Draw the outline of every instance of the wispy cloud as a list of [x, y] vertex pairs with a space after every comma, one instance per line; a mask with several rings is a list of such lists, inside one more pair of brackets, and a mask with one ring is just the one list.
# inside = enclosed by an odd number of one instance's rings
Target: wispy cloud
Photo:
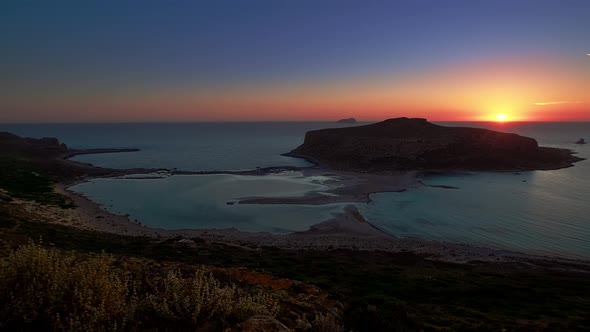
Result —
[[564, 104], [575, 104], [584, 103], [580, 101], [548, 101], [546, 102], [537, 102], [533, 103], [534, 105], [541, 106], [551, 105]]

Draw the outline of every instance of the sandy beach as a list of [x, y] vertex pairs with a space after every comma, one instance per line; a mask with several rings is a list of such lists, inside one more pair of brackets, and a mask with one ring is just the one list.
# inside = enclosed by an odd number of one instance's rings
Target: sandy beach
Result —
[[412, 188], [423, 186], [419, 178], [419, 173], [415, 171], [401, 172], [392, 172], [386, 175], [360, 173], [330, 170], [322, 167], [306, 168], [298, 170], [306, 177], [318, 176], [331, 177], [334, 179], [325, 183], [328, 186], [332, 185], [330, 189], [319, 191], [311, 191], [302, 197], [259, 197], [248, 199], [243, 199], [238, 202], [241, 204], [294, 204], [317, 205], [339, 203], [370, 203], [370, 194], [386, 192], [400, 192]]
[[96, 203], [79, 194], [69, 191], [65, 184], [58, 184], [55, 190], [70, 199], [76, 204], [76, 208], [66, 209], [50, 206], [43, 206], [35, 202], [16, 200], [10, 203], [14, 213], [32, 220], [70, 226], [85, 230], [112, 233], [122, 235], [150, 237], [157, 240], [178, 239], [179, 244], [190, 245], [195, 237], [211, 242], [217, 242], [249, 248], [255, 250], [262, 247], [274, 247], [293, 250], [331, 250], [344, 249], [368, 251], [381, 251], [398, 253], [409, 252], [422, 256], [428, 259], [459, 263], [466, 263], [475, 261], [496, 262], [513, 262], [528, 263], [547, 261], [560, 261], [567, 264], [587, 264], [586, 262], [554, 257], [537, 256], [495, 249], [477, 247], [464, 244], [443, 242], [414, 238], [399, 238], [382, 231], [365, 220], [353, 204], [345, 207], [342, 213], [334, 214], [333, 218], [313, 226], [309, 230], [282, 235], [278, 235], [264, 232], [244, 232], [233, 228], [227, 229], [202, 229], [168, 230], [147, 227], [125, 215], [119, 215], [108, 212]]

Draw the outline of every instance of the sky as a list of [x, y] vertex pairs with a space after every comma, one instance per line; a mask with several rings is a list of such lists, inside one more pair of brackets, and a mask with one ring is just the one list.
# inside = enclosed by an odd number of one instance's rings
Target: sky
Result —
[[312, 0], [118, 1], [53, 1], [3, 0], [0, 8], [0, 122], [132, 122], [155, 121], [292, 121], [334, 120], [349, 117], [370, 121], [402, 116], [427, 118], [434, 121], [590, 121], [590, 0], [469, 0], [348, 1]]

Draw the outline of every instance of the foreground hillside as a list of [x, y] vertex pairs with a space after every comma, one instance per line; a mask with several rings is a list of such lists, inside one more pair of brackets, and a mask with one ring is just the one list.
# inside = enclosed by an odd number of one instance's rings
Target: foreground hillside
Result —
[[125, 256], [110, 255], [102, 253], [86, 254], [79, 251], [48, 249], [31, 242], [10, 252], [0, 260], [0, 297], [3, 301], [3, 307], [0, 311], [0, 320], [2, 327], [16, 330], [20, 329], [94, 331], [149, 329], [179, 329], [216, 331], [221, 330], [266, 331], [288, 331], [286, 324], [292, 327], [302, 326], [308, 329], [327, 331], [338, 331], [339, 309], [318, 290], [309, 286], [300, 286], [288, 280], [275, 279], [266, 274], [169, 262], [162, 262]]
[[[268, 247], [255, 250], [193, 238], [194, 245], [188, 246], [179, 238], [157, 239], [78, 230], [72, 227], [41, 223], [20, 218], [19, 207], [11, 203], [0, 203], [0, 240], [3, 257], [9, 256], [17, 248], [41, 237], [43, 248], [59, 249], [59, 253], [81, 262], [94, 258], [111, 260], [118, 273], [151, 282], [180, 270], [183, 278], [189, 278], [200, 269], [211, 271], [223, 285], [238, 284], [241, 293], [250, 296], [265, 294], [279, 300], [281, 307], [275, 319], [292, 330], [335, 331], [340, 329], [315, 329], [312, 324], [317, 318], [332, 327], [343, 325], [345, 330], [362, 331], [499, 331], [536, 331], [581, 330], [590, 328], [590, 285], [587, 281], [589, 271], [585, 265], [559, 263], [550, 261], [522, 264], [472, 262], [468, 264], [454, 264], [429, 260], [411, 253], [396, 253], [343, 250], [286, 250]], [[166, 324], [168, 328], [191, 326], [184, 318], [159, 321], [143, 320], [138, 316], [129, 326], [160, 326], [158, 322]], [[237, 315], [230, 320], [213, 315], [210, 326], [224, 326], [240, 330], [245, 317]], [[11, 316], [10, 321], [24, 328], [33, 322], [22, 320], [22, 316]], [[143, 297], [155, 294], [144, 286], [137, 295]], [[2, 289], [16, 289], [15, 283], [7, 283], [4, 278]], [[20, 301], [32, 301], [31, 306], [39, 301], [34, 297], [23, 297]], [[3, 316], [2, 324], [8, 325], [9, 317]], [[23, 278], [29, 269], [20, 269]], [[48, 330], [53, 326], [41, 321]], [[12, 303], [10, 299], [2, 299], [2, 303]], [[41, 311], [33, 310], [34, 315], [40, 315]], [[38, 292], [40, 297], [50, 293]]]

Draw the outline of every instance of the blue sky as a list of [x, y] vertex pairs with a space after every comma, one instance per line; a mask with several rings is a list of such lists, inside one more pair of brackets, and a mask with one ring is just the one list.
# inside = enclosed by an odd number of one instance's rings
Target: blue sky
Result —
[[[0, 21], [2, 52], [0, 87], [4, 90], [2, 98], [12, 100], [9, 105], [0, 105], [4, 113], [21, 111], [33, 116], [38, 113], [42, 119], [48, 109], [46, 99], [67, 99], [70, 95], [123, 96], [140, 96], [178, 90], [204, 91], [252, 86], [295, 84], [299, 82], [335, 82], [351, 81], [360, 77], [408, 75], [418, 71], [433, 70], [484, 59], [519, 57], [549, 57], [570, 65], [584, 64], [582, 56], [590, 52], [590, 1], [280, 1], [2, 1]], [[29, 97], [40, 94], [46, 105], [36, 105]], [[52, 111], [59, 112], [57, 103]], [[13, 114], [9, 118], [19, 118]]]

